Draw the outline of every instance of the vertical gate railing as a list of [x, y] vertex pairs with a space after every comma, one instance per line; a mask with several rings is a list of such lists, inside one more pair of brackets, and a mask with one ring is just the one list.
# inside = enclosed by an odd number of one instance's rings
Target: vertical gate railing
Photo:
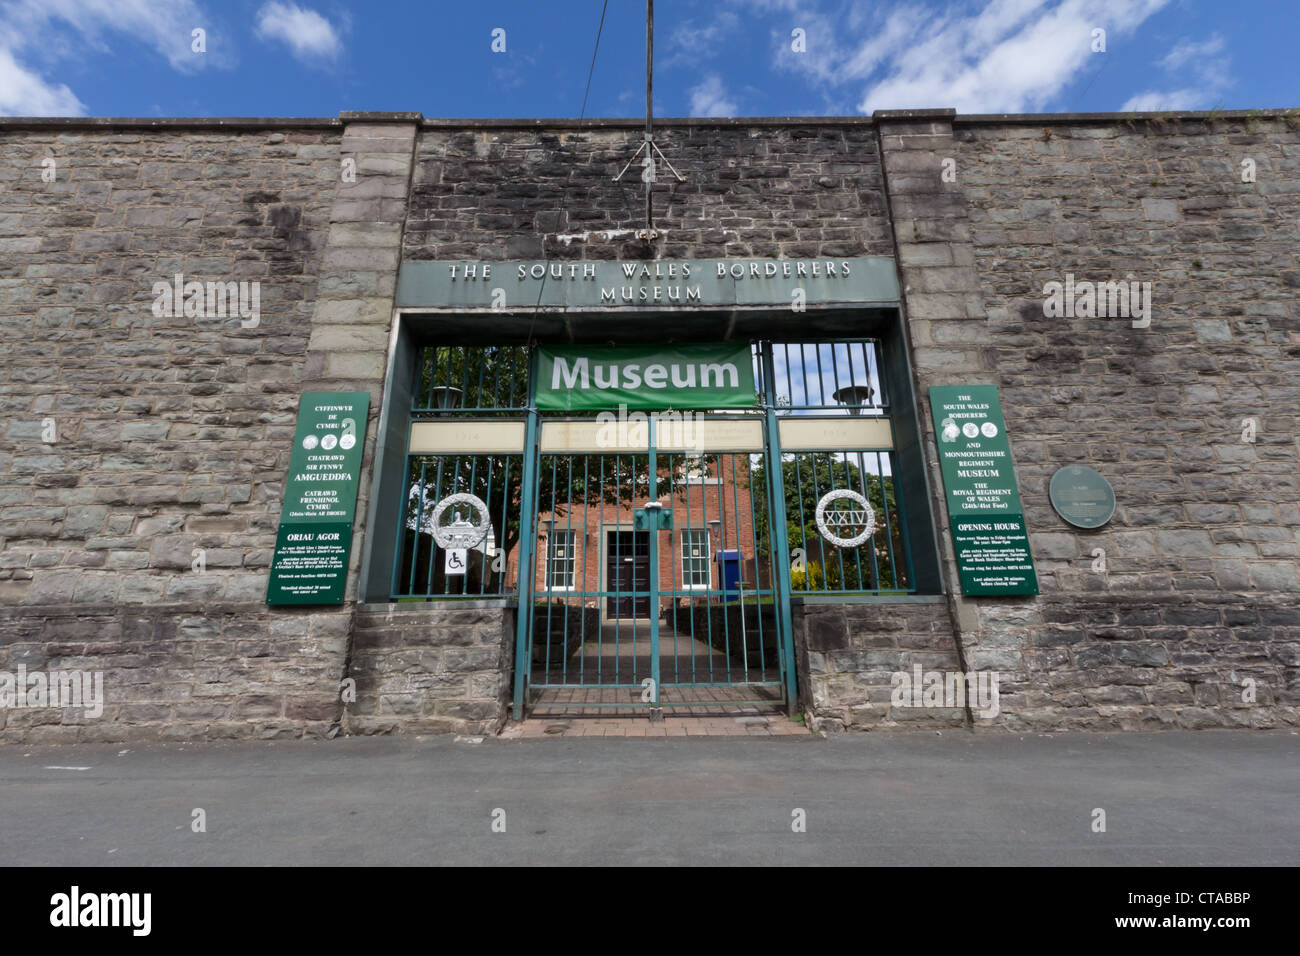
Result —
[[[401, 546], [394, 554], [391, 598], [402, 601], [453, 598], [495, 597], [506, 593], [514, 577], [508, 554], [518, 532], [508, 527], [522, 480], [522, 457], [518, 455], [460, 454], [413, 454], [408, 456], [405, 507], [403, 514]], [[431, 528], [435, 506], [448, 495], [470, 493], [489, 506], [490, 524], [486, 537], [468, 552], [464, 574], [446, 574]]]
[[538, 454], [536, 479], [537, 565], [530, 578], [533, 594], [526, 660], [529, 692], [548, 692], [555, 702], [594, 707], [637, 708], [715, 703], [721, 699], [694, 691], [730, 687], [767, 688], [770, 702], [786, 700], [785, 628], [778, 596], [779, 552], [771, 546], [766, 454], [761, 450], [715, 452], [703, 449], [659, 451], [653, 418], [647, 423], [650, 439], [641, 453], [573, 452]]
[[649, 454], [579, 453], [538, 455], [535, 508], [538, 533], [538, 568], [530, 575], [532, 627], [528, 633], [528, 684], [531, 690], [610, 690], [609, 700], [592, 699], [590, 706], [646, 707], [651, 701], [618, 699], [614, 691], [644, 691], [643, 680], [654, 679], [653, 583], [650, 577], [650, 532], [634, 528], [635, 505], [648, 499], [653, 492]]
[[660, 593], [665, 600], [669, 634], [660, 656], [666, 667], [662, 685], [667, 688], [740, 686], [781, 688], [784, 668], [781, 655], [783, 644], [777, 586], [777, 553], [764, 538], [763, 529], [770, 526], [767, 498], [763, 491], [764, 455], [746, 452], [700, 452], [667, 456], [668, 497], [673, 511], [672, 559], [667, 565], [670, 580]]
[[[792, 601], [833, 592], [894, 593], [911, 589], [912, 575], [901, 492], [895, 487], [892, 432], [887, 399], [881, 390], [877, 342], [859, 341], [755, 345], [754, 354], [759, 393], [755, 412], [698, 416], [706, 421], [742, 420], [755, 426], [753, 443], [688, 446], [655, 440], [654, 429], [634, 448], [608, 448], [594, 442], [546, 442], [550, 427], [593, 424], [540, 416], [535, 406], [536, 354], [530, 356], [517, 554], [519, 607], [515, 667], [515, 715], [521, 716], [544, 695], [549, 706], [636, 708], [688, 706], [709, 688], [742, 688], [793, 708], [797, 693], [792, 635]], [[826, 492], [848, 490], [867, 498], [879, 516], [876, 532], [857, 552], [827, 546], [811, 514]]]

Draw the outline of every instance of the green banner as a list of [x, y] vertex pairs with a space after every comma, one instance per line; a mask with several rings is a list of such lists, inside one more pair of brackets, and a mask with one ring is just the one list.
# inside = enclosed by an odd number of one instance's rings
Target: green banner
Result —
[[540, 348], [536, 397], [538, 409], [552, 411], [638, 409], [711, 409], [753, 407], [757, 401], [750, 346], [745, 343], [702, 344], [651, 346], [573, 346]]
[[266, 599], [266, 604], [339, 604], [343, 601], [353, 520], [363, 452], [369, 402], [369, 392], [302, 394]]
[[963, 594], [974, 596], [1038, 594], [1038, 586], [997, 388], [988, 384], [958, 386], [932, 386], [929, 391], [952, 535]]

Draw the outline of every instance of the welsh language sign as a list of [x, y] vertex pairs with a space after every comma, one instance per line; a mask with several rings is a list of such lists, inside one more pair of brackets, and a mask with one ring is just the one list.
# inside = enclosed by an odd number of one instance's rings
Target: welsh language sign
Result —
[[540, 347], [536, 399], [539, 410], [561, 411], [603, 409], [711, 409], [755, 406], [757, 399], [750, 348], [745, 342], [642, 347], [598, 346]]
[[506, 310], [521, 308], [558, 308], [576, 310], [632, 307], [649, 310], [691, 307], [778, 305], [793, 307], [822, 304], [897, 303], [899, 295], [894, 259], [886, 257], [823, 258], [787, 259], [490, 261], [405, 261], [400, 266], [396, 300], [398, 307], [455, 307]]
[[266, 600], [266, 604], [340, 604], [343, 598], [369, 402], [368, 392], [302, 394]]
[[952, 534], [963, 594], [974, 596], [1038, 594], [1038, 586], [996, 386], [986, 385], [964, 386], [932, 386], [929, 391]]

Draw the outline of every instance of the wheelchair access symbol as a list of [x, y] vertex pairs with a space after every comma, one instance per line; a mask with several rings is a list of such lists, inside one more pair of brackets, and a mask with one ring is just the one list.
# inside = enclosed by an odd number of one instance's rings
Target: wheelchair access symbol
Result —
[[467, 549], [451, 549], [445, 551], [444, 573], [448, 576], [457, 575], [465, 575], [467, 566]]

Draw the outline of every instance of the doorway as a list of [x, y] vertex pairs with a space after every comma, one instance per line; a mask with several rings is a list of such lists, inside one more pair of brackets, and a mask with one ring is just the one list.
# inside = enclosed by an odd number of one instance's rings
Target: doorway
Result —
[[606, 591], [605, 614], [606, 619], [649, 618], [651, 613], [650, 578], [650, 531], [605, 530], [605, 584], [602, 590]]

